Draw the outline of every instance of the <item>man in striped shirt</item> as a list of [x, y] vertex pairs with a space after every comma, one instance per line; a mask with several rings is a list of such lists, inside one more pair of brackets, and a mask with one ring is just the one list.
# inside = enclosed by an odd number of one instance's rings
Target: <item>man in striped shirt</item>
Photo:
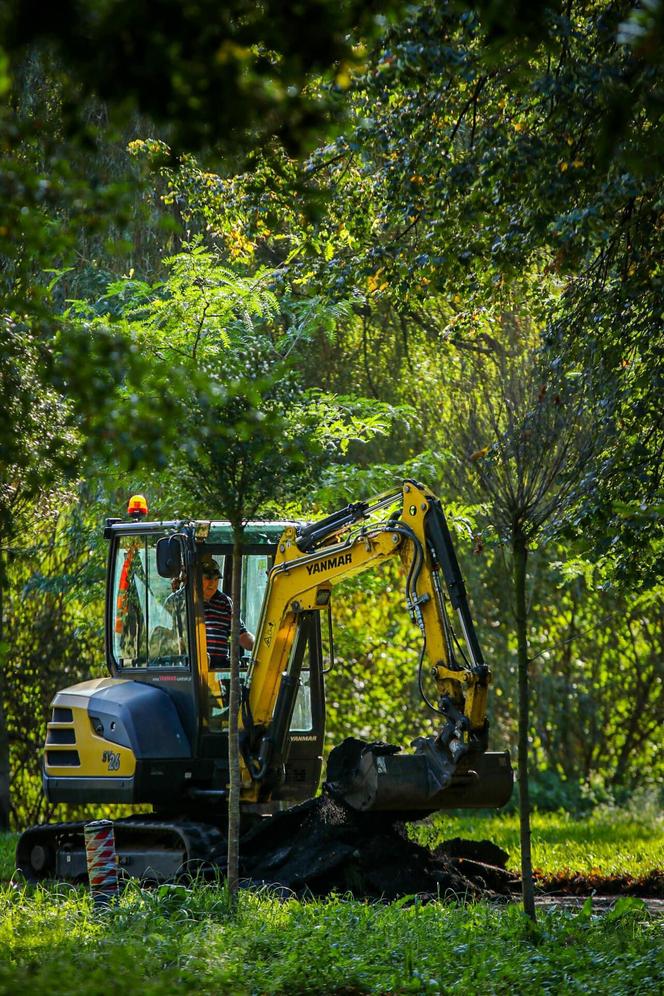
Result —
[[[221, 574], [218, 564], [209, 553], [202, 558], [201, 563], [202, 585], [203, 589], [207, 650], [210, 659], [209, 670], [227, 670], [230, 664], [229, 651], [232, 605], [231, 599], [217, 588]], [[244, 649], [251, 650], [254, 645], [254, 638], [240, 619], [240, 630], [239, 643]]]

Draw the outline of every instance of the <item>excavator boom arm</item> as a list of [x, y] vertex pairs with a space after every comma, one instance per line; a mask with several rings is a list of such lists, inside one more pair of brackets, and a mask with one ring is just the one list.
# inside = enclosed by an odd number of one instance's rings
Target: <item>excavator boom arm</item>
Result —
[[[258, 795], [257, 784], [267, 775], [273, 755], [280, 757], [297, 686], [298, 654], [294, 652], [301, 635], [301, 628], [310, 613], [322, 611], [329, 603], [333, 585], [377, 566], [395, 556], [400, 556], [407, 570], [406, 603], [412, 617], [421, 629], [426, 655], [438, 687], [437, 708], [454, 728], [457, 738], [484, 737], [486, 722], [486, 693], [490, 673], [484, 663], [470, 615], [463, 582], [445, 518], [436, 496], [423, 486], [407, 480], [400, 491], [352, 505], [303, 530], [287, 528], [280, 540], [274, 566], [270, 572], [249, 675], [242, 719], [247, 770], [254, 784], [245, 777], [245, 795]], [[467, 650], [460, 659], [455, 649], [455, 639], [445, 606], [444, 584], [450, 605], [457, 610]], [[401, 494], [401, 509], [384, 520], [357, 525], [380, 509], [395, 505]]]

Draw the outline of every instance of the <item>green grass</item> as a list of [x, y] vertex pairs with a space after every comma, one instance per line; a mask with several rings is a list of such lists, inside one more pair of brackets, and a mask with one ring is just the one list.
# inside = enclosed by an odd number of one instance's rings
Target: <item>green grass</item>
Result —
[[[649, 916], [638, 900], [625, 900], [614, 913], [595, 917], [591, 912], [546, 911], [534, 929], [515, 905], [506, 907], [433, 903], [422, 906], [409, 900], [387, 905], [363, 903], [339, 896], [323, 902], [280, 901], [267, 894], [242, 893], [237, 918], [230, 918], [223, 888], [173, 886], [151, 891], [130, 882], [115, 910], [95, 914], [86, 891], [61, 885], [42, 888], [0, 886], [0, 993], [62, 994], [75, 993], [125, 996], [131, 990], [162, 996], [183, 993], [457, 993], [481, 994], [594, 993], [614, 996], [659, 993], [664, 972], [664, 923]], [[570, 868], [580, 872], [639, 875], [664, 864], [664, 827], [661, 819], [644, 810], [639, 814], [607, 810], [578, 821], [563, 813], [533, 815], [534, 864], [550, 876]], [[518, 821], [515, 815], [452, 818], [439, 815], [411, 829], [418, 839], [431, 845], [450, 835], [492, 839], [511, 853], [510, 867], [518, 867]], [[0, 876], [7, 882], [12, 875], [16, 834], [0, 837]]]
[[[546, 876], [551, 876], [570, 870], [583, 874], [642, 876], [657, 868], [664, 869], [664, 817], [647, 809], [642, 813], [613, 809], [601, 809], [579, 820], [566, 813], [534, 813], [532, 817], [533, 866]], [[519, 834], [518, 813], [492, 816], [447, 817], [440, 813], [411, 829], [412, 836], [421, 843], [431, 846], [447, 838], [458, 836], [474, 839], [490, 839], [510, 853], [508, 867], [516, 871], [519, 867]]]
[[466, 907], [446, 904], [368, 904], [337, 897], [323, 902], [279, 901], [271, 896], [242, 893], [236, 920], [228, 916], [224, 892], [216, 887], [167, 887], [150, 892], [131, 885], [115, 910], [95, 915], [86, 892], [62, 887], [31, 891], [6, 886], [0, 892], [0, 993], [63, 994], [72, 993], [126, 996], [131, 990], [146, 994], [353, 993], [451, 993], [486, 994], [589, 993], [615, 996], [657, 993], [664, 970], [664, 928], [633, 901], [625, 912], [598, 916], [561, 911], [544, 913], [534, 929], [517, 907], [494, 908], [481, 904]]

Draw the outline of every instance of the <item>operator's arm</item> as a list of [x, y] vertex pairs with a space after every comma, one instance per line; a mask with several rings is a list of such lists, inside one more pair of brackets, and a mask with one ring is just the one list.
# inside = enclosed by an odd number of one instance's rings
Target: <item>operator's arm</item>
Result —
[[[238, 642], [243, 649], [250, 651], [253, 649], [255, 640], [253, 635], [247, 629], [242, 618], [239, 619], [239, 633]], [[232, 609], [232, 603], [229, 598], [229, 604]]]

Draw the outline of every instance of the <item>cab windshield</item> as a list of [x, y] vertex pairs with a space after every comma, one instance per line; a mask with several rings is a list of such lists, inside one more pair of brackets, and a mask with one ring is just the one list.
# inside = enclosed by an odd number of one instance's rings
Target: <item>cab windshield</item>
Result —
[[159, 536], [121, 536], [116, 551], [111, 598], [112, 650], [118, 668], [190, 667], [185, 589], [174, 591], [171, 580], [158, 575], [156, 564], [156, 544]]

